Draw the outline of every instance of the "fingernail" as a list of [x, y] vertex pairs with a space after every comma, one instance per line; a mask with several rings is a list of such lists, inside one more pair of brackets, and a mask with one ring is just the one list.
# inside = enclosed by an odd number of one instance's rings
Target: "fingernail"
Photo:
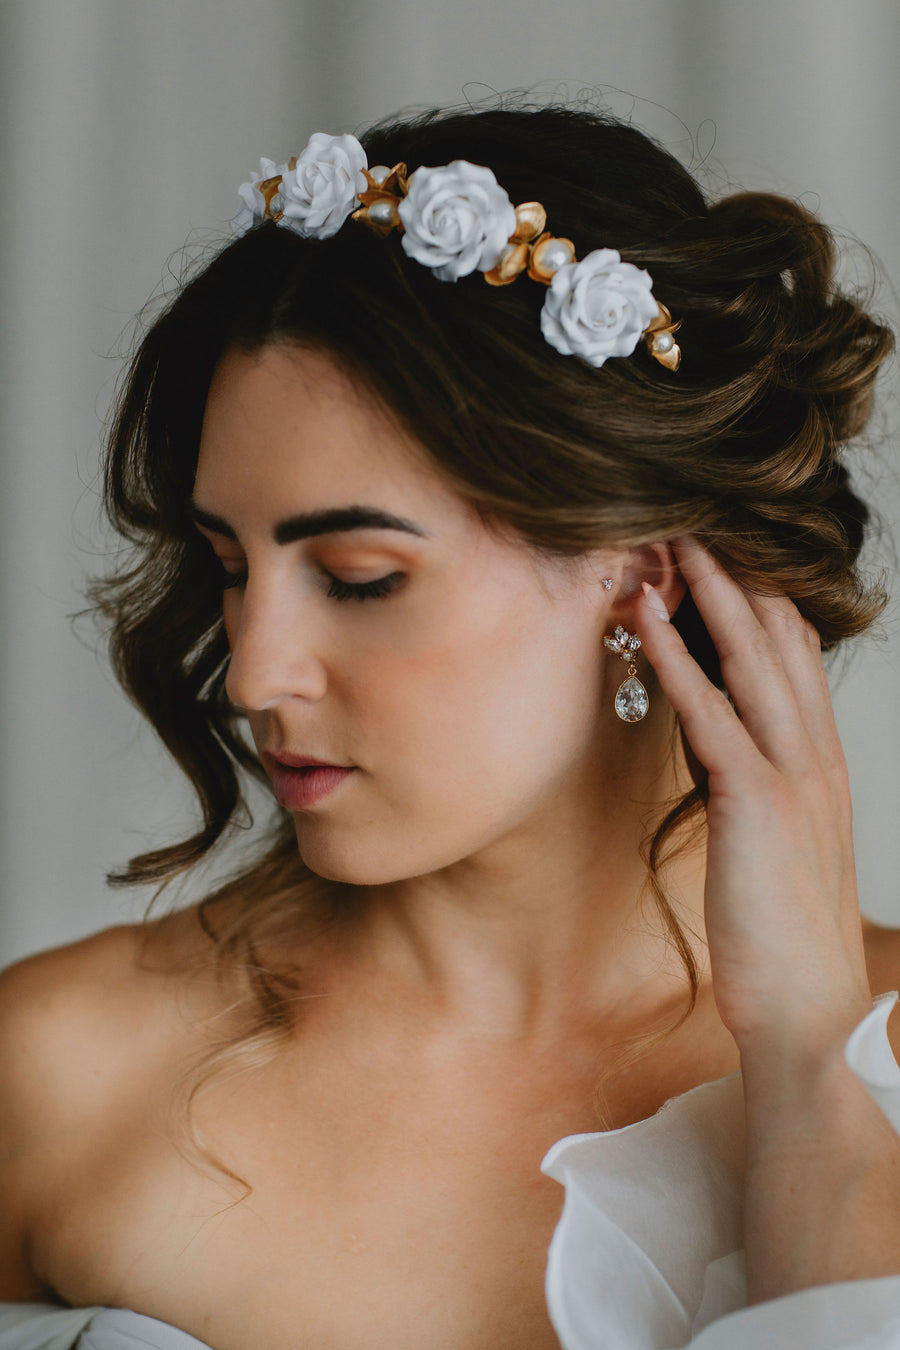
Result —
[[649, 606], [658, 619], [664, 622], [669, 622], [669, 615], [664, 602], [658, 592], [646, 581], [642, 583], [643, 592], [647, 599]]

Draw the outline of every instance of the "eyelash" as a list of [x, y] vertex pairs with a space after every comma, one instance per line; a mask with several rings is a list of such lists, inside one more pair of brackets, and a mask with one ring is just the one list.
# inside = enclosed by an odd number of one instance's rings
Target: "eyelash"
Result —
[[[330, 584], [326, 595], [339, 601], [352, 600], [361, 601], [386, 597], [397, 587], [402, 579], [403, 573], [396, 572], [370, 582], [353, 584], [344, 582], [326, 571], [323, 574], [329, 578]], [[247, 576], [246, 570], [235, 573], [226, 573], [222, 584], [225, 591], [246, 584]]]
[[344, 582], [328, 573], [330, 580], [327, 596], [341, 601], [354, 599], [359, 601], [387, 597], [396, 587], [402, 578], [402, 573], [396, 572], [370, 582], [354, 584]]

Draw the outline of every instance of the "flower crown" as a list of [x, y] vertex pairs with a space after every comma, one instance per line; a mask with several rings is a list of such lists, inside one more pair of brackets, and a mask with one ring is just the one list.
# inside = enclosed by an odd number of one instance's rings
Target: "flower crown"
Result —
[[508, 285], [523, 271], [548, 287], [539, 322], [546, 341], [564, 355], [576, 354], [597, 368], [609, 357], [631, 355], [642, 338], [654, 359], [673, 371], [680, 365], [680, 350], [672, 335], [680, 327], [667, 308], [652, 296], [652, 278], [610, 248], [595, 249], [578, 262], [572, 242], [545, 231], [546, 211], [538, 201], [514, 206], [490, 169], [460, 159], [439, 167], [420, 167], [407, 177], [406, 164], [368, 168], [366, 152], [355, 136], [314, 133], [301, 154], [280, 165], [261, 158], [260, 171], [238, 188], [242, 205], [230, 223], [235, 235], [242, 235], [266, 218], [307, 238], [329, 238], [352, 216], [383, 237], [398, 229], [406, 255], [431, 268], [440, 281], [454, 281], [480, 269], [489, 285]]

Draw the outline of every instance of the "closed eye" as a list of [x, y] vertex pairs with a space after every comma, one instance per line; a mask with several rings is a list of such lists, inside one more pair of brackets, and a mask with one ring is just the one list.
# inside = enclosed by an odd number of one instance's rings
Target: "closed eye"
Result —
[[370, 582], [353, 584], [344, 582], [325, 571], [330, 580], [327, 596], [339, 600], [363, 600], [385, 597], [395, 590], [403, 578], [403, 572], [396, 572]]
[[[386, 597], [398, 587], [404, 576], [403, 572], [395, 572], [366, 583], [347, 583], [322, 569], [329, 582], [326, 596], [340, 601], [351, 600], [361, 601]], [[246, 568], [235, 571], [225, 571], [222, 584], [223, 590], [239, 588], [247, 584], [248, 575]]]

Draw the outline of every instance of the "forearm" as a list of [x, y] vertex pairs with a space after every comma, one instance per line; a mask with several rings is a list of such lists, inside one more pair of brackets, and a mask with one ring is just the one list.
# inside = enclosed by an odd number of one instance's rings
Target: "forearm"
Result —
[[900, 1136], [843, 1057], [844, 1036], [824, 1054], [800, 1053], [783, 1045], [742, 1047], [742, 1061], [747, 1123], [747, 1165], [744, 1224], [749, 1304], [757, 1303], [820, 1284], [900, 1274]]

